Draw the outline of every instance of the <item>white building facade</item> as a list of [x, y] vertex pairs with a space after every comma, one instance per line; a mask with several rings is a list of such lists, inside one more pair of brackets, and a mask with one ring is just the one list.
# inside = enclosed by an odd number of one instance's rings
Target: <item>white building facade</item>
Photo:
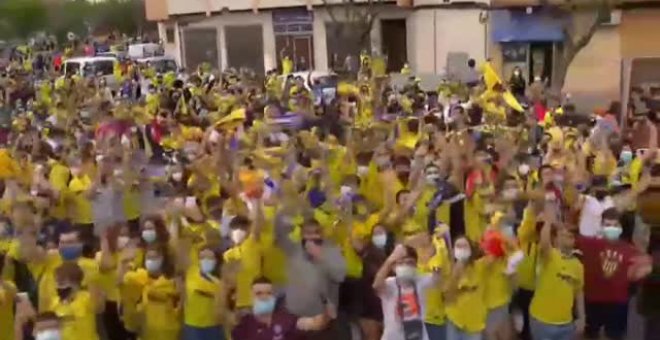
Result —
[[[185, 67], [192, 68], [202, 62], [208, 62], [217, 68], [248, 67], [260, 72], [277, 68], [283, 55], [292, 56], [298, 68], [324, 70], [336, 67], [337, 63], [344, 64], [349, 54], [356, 58], [361, 50], [388, 55], [389, 71], [397, 71], [406, 61], [417, 74], [444, 74], [457, 65], [463, 65], [469, 57], [479, 62], [487, 59], [488, 43], [487, 2], [456, 0], [416, 0], [404, 8], [393, 1], [373, 1], [374, 5], [365, 5], [347, 12], [343, 0], [310, 0], [260, 0], [254, 12], [255, 2], [251, 0], [159, 0], [159, 16], [148, 19], [159, 20], [159, 33], [167, 53], [174, 56]], [[370, 32], [365, 32], [364, 25], [355, 30], [351, 23], [367, 21], [349, 18], [366, 14], [375, 15]], [[147, 13], [149, 17], [150, 4], [157, 1], [147, 1]]]

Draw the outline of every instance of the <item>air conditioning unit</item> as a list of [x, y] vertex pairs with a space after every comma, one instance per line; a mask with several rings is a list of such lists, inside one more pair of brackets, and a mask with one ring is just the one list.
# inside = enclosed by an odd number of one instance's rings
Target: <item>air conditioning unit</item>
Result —
[[622, 15], [622, 11], [620, 10], [611, 10], [609, 14], [606, 18], [602, 23], [602, 25], [609, 26], [615, 26], [621, 24]]

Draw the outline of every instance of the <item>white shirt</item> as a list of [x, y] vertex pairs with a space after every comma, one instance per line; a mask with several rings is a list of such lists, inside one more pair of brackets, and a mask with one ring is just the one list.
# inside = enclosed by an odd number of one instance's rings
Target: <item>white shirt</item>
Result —
[[[385, 286], [379, 295], [381, 299], [384, 321], [384, 330], [381, 340], [404, 340], [403, 325], [399, 316], [398, 305], [399, 298], [397, 285], [395, 277], [388, 277], [385, 282]], [[418, 275], [416, 279], [416, 287], [418, 298], [418, 303], [420, 307], [420, 316], [423, 323], [426, 306], [425, 292], [428, 287], [435, 283], [434, 275], [430, 274]], [[430, 340], [424, 326], [422, 326], [423, 334], [423, 340]], [[406, 289], [402, 287], [402, 292]]]
[[589, 195], [583, 195], [584, 201], [581, 212], [579, 223], [579, 230], [581, 235], [587, 237], [593, 237], [601, 235], [602, 213], [607, 209], [614, 207], [614, 200], [609, 196], [605, 197], [601, 202], [594, 197]]

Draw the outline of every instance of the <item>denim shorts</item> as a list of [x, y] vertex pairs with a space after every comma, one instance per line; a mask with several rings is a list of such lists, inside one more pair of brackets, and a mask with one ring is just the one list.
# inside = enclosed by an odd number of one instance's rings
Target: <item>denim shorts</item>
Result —
[[183, 330], [183, 340], [225, 340], [224, 331], [221, 326], [207, 327], [196, 327], [184, 325]]
[[576, 331], [575, 326], [572, 322], [567, 324], [559, 325], [553, 325], [545, 323], [533, 318], [530, 318], [530, 322], [532, 337], [533, 340], [572, 340], [574, 337]]

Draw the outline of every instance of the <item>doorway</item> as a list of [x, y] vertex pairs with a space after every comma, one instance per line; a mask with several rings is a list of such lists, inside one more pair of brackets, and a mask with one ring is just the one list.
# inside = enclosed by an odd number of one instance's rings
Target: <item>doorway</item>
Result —
[[313, 37], [310, 33], [303, 35], [277, 35], [275, 38], [276, 48], [278, 52], [277, 59], [278, 57], [278, 68], [281, 72], [281, 62], [283, 57], [287, 56], [291, 57], [294, 64], [294, 71], [305, 71], [314, 69], [313, 46]]
[[533, 82], [535, 77], [541, 77], [541, 79], [547, 81], [547, 84], [552, 84], [553, 64], [553, 58], [554, 44], [551, 42], [530, 42], [529, 78], [529, 82]]
[[385, 20], [381, 20], [381, 37], [383, 54], [387, 57], [387, 72], [399, 72], [407, 61], [407, 38], [406, 19], [387, 19]]

